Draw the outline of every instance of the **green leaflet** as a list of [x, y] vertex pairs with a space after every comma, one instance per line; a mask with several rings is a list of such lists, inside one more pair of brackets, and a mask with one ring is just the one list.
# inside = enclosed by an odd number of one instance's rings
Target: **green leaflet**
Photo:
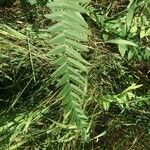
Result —
[[67, 48], [66, 52], [67, 52], [68, 55], [70, 55], [70, 57], [74, 58], [81, 62], [89, 65], [89, 63], [85, 60], [83, 59], [79, 52], [74, 50], [73, 48]]
[[68, 73], [65, 73], [63, 77], [59, 79], [57, 85], [56, 86], [58, 87], [63, 85], [68, 82], [69, 82], [69, 77]]
[[66, 9], [79, 12], [81, 13], [85, 13], [86, 11], [83, 7], [79, 5], [79, 2], [64, 0], [58, 0], [54, 2], [49, 2], [47, 5], [47, 7], [51, 8], [53, 10], [66, 10]]
[[80, 71], [70, 66], [69, 65], [68, 69], [71, 73], [77, 76], [84, 82], [86, 82], [86, 80], [80, 73]]
[[83, 45], [82, 44], [77, 42], [70, 39], [67, 39], [66, 41], [67, 45], [68, 45], [78, 51], [82, 51], [80, 52], [85, 51], [85, 52], [88, 51], [87, 46]]
[[64, 44], [65, 40], [65, 35], [66, 34], [62, 33], [58, 35], [49, 41], [51, 43], [55, 44], [59, 43], [60, 44]]
[[67, 72], [68, 68], [67, 69], [68, 66], [66, 62], [64, 62], [52, 75], [52, 77], [56, 77], [55, 78], [62, 75], [63, 73]]
[[58, 23], [54, 25], [47, 30], [47, 32], [55, 33], [59, 33], [63, 31], [64, 29], [64, 24], [65, 23], [61, 22], [59, 23]]
[[69, 83], [67, 83], [63, 88], [59, 94], [58, 96], [62, 98], [64, 98], [68, 95], [67, 94], [71, 92], [71, 87]]
[[62, 65], [64, 61], [65, 62], [67, 60], [66, 56], [63, 55], [60, 57], [55, 61], [54, 62], [55, 65]]
[[80, 33], [81, 34], [83, 34], [87, 33], [88, 35], [88, 30], [81, 25], [80, 25], [77, 23], [75, 21], [73, 25], [69, 20], [68, 22], [67, 18], [64, 22], [64, 26], [65, 26], [71, 29]]
[[55, 56], [54, 64], [58, 67], [51, 76], [57, 80], [57, 84], [56, 86], [60, 88], [60, 92], [58, 95], [62, 100], [62, 104], [64, 108], [64, 112], [68, 114], [68, 118], [71, 122], [76, 123], [77, 127], [84, 132], [87, 125], [87, 118], [84, 114], [84, 112], [82, 109], [82, 97], [86, 94], [84, 90], [86, 86], [86, 75], [88, 71], [87, 66], [89, 63], [81, 56], [81, 52], [88, 51], [87, 46], [80, 43], [83, 41], [88, 41], [89, 32], [87, 23], [84, 20], [80, 13], [86, 13], [86, 10], [79, 4], [88, 1], [84, 0], [83, 1], [79, 0], [75, 1], [71, 0], [55, 0], [54, 2], [50, 2], [46, 5], [52, 10], [52, 14], [46, 14], [45, 17], [58, 22], [54, 25], [49, 27], [46, 31], [53, 34], [53, 38], [49, 41], [54, 48], [48, 52], [48, 56]]
[[58, 12], [54, 12], [51, 14], [47, 14], [44, 16], [48, 19], [51, 19], [56, 21], [60, 21], [64, 19], [64, 15], [63, 17], [62, 13]]
[[79, 96], [75, 93], [71, 92], [71, 95], [76, 99], [81, 100]]
[[61, 45], [57, 47], [52, 50], [47, 54], [49, 55], [56, 55], [64, 53], [66, 48], [66, 45]]
[[73, 31], [77, 31], [75, 32], [82, 34], [88, 33], [88, 30], [83, 27], [82, 26], [77, 24], [77, 23], [72, 24], [71, 22], [66, 19], [66, 20], [63, 21], [58, 23], [47, 29], [47, 32], [56, 33], [60, 33], [61, 32], [65, 29], [69, 29]]
[[70, 12], [64, 12], [64, 17], [69, 20], [71, 21], [69, 22], [74, 22], [78, 24], [79, 25], [83, 26], [84, 27], [88, 27], [87, 23], [86, 23], [80, 13], [76, 12], [72, 12], [68, 11]]
[[70, 84], [72, 88], [76, 93], [80, 95], [84, 95], [85, 94], [83, 90], [82, 90], [77, 86], [73, 84]]
[[66, 37], [74, 40], [81, 41], [87, 41], [88, 40], [87, 36], [79, 33], [73, 30], [69, 29], [64, 31]]
[[62, 102], [62, 105], [66, 107], [68, 109], [67, 112], [71, 111], [71, 108], [69, 106], [71, 105], [67, 105], [73, 100], [72, 97], [71, 92], [66, 96], [65, 101]]
[[85, 72], [89, 72], [88, 71], [85, 65], [84, 65], [78, 61], [74, 59], [70, 58], [68, 58], [68, 60], [71, 66], [73, 66], [78, 69]]
[[75, 75], [71, 74], [70, 76], [70, 80], [71, 80], [80, 85], [83, 85], [84, 87], [85, 84], [80, 78]]

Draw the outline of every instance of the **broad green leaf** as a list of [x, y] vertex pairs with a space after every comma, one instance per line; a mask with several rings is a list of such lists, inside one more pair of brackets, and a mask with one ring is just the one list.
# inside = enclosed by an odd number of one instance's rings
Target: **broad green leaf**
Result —
[[128, 50], [127, 45], [119, 44], [118, 43], [118, 48], [120, 53], [122, 57], [124, 57], [127, 50]]
[[120, 39], [115, 39], [113, 40], [109, 40], [105, 42], [108, 43], [112, 43], [117, 44], [128, 45], [132, 46], [137, 47], [138, 45], [131, 41]]
[[137, 26], [133, 26], [132, 28], [131, 26], [130, 32], [132, 33], [136, 33], [138, 29]]
[[140, 38], [144, 38], [146, 35], [146, 31], [143, 29], [140, 33]]
[[130, 50], [128, 53], [128, 60], [131, 60], [133, 58], [134, 54], [134, 52]]
[[150, 28], [146, 31], [145, 36], [150, 36]]

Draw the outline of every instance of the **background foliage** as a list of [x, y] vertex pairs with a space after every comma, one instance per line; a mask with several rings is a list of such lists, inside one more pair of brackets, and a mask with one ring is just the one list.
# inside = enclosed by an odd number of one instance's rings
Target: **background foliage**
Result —
[[[50, 149], [55, 150], [59, 149], [70, 150], [90, 149], [110, 150], [114, 149], [118, 150], [122, 149], [137, 150], [149, 150], [150, 140], [150, 54], [150, 47], [149, 43], [150, 29], [150, 4], [149, 0], [140, 0], [130, 1], [124, 0], [116, 1], [94, 0], [90, 1], [86, 0], [69, 1], [63, 0], [56, 0], [48, 3], [44, 0], [40, 1], [32, 0], [10, 0], [12, 1], [1, 0], [0, 3], [0, 149], [4, 150], [7, 149]], [[67, 99], [68, 92], [76, 97]], [[62, 89], [70, 83], [68, 91]], [[61, 68], [65, 64], [66, 68]], [[70, 43], [65, 41], [72, 41]], [[68, 71], [69, 66], [71, 70]]]

